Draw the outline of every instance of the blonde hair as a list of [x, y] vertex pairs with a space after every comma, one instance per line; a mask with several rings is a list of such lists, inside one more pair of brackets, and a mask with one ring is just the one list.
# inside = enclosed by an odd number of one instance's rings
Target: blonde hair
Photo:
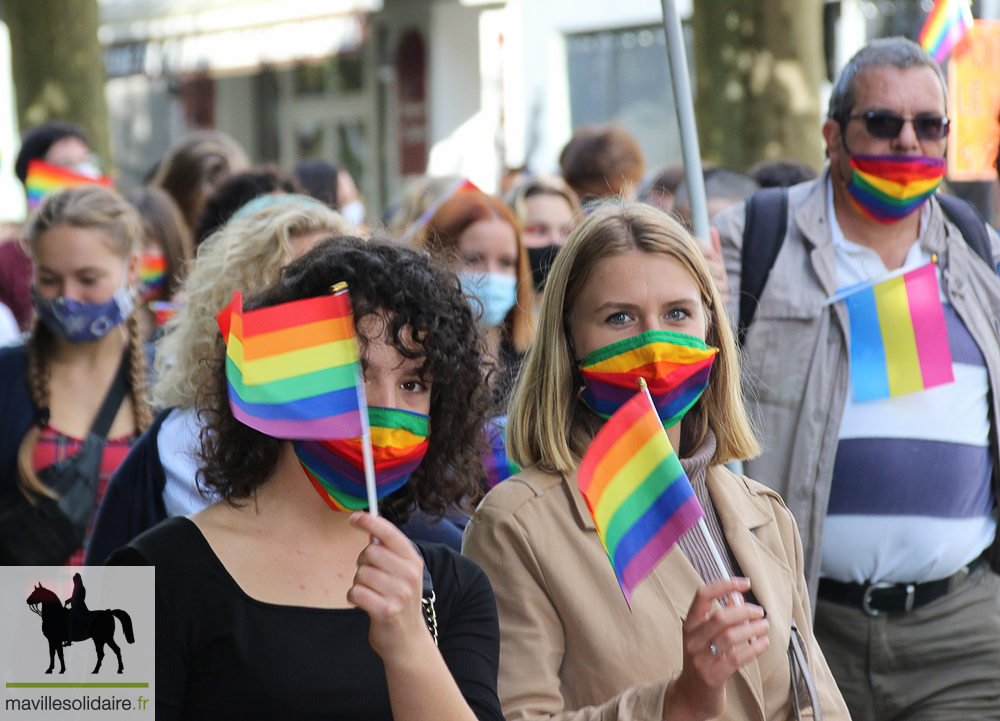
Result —
[[700, 445], [710, 427], [717, 437], [717, 448], [711, 461], [714, 465], [755, 456], [760, 451], [745, 407], [740, 385], [739, 354], [722, 301], [697, 241], [676, 221], [658, 209], [639, 203], [607, 202], [599, 206], [571, 235], [554, 262], [546, 286], [539, 319], [539, 330], [517, 382], [508, 414], [507, 447], [509, 456], [522, 467], [537, 464], [549, 471], [573, 472], [592, 437], [595, 420], [576, 398], [582, 380], [574, 359], [569, 325], [573, 308], [597, 265], [608, 257], [635, 250], [666, 255], [678, 260], [697, 281], [708, 320], [706, 343], [719, 349], [705, 394], [683, 419], [680, 455], [688, 455]]
[[580, 205], [576, 194], [562, 178], [558, 176], [542, 175], [525, 180], [514, 187], [505, 194], [504, 200], [511, 209], [522, 229], [527, 226], [529, 218], [527, 203], [528, 198], [539, 196], [551, 196], [563, 198], [567, 203], [575, 220], [580, 210]]
[[158, 378], [153, 389], [154, 402], [161, 407], [195, 408], [198, 389], [210, 381], [212, 374], [205, 360], [214, 356], [216, 342], [219, 332], [215, 316], [231, 301], [234, 290], [241, 290], [245, 296], [255, 295], [277, 281], [282, 269], [295, 257], [290, 242], [296, 236], [326, 230], [332, 235], [353, 233], [352, 225], [338, 213], [319, 203], [307, 203], [292, 199], [268, 206], [244, 216], [235, 218], [210, 236], [199, 246], [196, 259], [181, 290], [185, 296], [184, 306], [166, 325], [155, 362]]
[[[110, 250], [127, 263], [130, 257], [138, 253], [144, 236], [143, 222], [137, 210], [114, 190], [98, 185], [84, 185], [48, 195], [25, 227], [25, 236], [33, 261], [41, 238], [49, 230], [62, 225], [99, 230], [108, 238]], [[23, 438], [18, 450], [19, 488], [29, 499], [39, 495], [57, 498], [56, 494], [39, 480], [33, 468], [33, 458], [41, 423], [46, 422], [50, 403], [50, 370], [48, 362], [55, 338], [50, 330], [36, 318], [26, 345], [28, 360], [28, 383], [34, 405], [40, 410], [39, 422], [34, 423]], [[134, 312], [125, 320], [129, 352], [129, 394], [137, 431], [142, 432], [152, 421], [153, 411], [147, 400], [146, 360], [138, 316]]]

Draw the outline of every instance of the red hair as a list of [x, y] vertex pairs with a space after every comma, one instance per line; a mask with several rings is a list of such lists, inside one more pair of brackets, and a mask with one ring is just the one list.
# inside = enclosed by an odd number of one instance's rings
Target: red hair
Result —
[[533, 338], [535, 322], [534, 313], [534, 286], [519, 224], [511, 211], [501, 199], [477, 190], [468, 190], [456, 194], [441, 205], [427, 224], [414, 239], [414, 244], [447, 261], [457, 264], [460, 238], [468, 228], [478, 222], [495, 219], [501, 220], [513, 229], [517, 243], [516, 288], [516, 302], [504, 322], [505, 331], [515, 348], [522, 353], [529, 347]]

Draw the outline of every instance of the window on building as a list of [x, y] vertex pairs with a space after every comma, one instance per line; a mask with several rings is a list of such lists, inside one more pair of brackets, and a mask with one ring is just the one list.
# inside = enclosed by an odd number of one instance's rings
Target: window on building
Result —
[[[680, 140], [666, 50], [665, 34], [662, 24], [567, 35], [566, 40], [570, 96], [571, 123], [574, 128], [587, 124], [614, 122], [634, 135], [644, 151], [648, 168], [680, 160]], [[692, 47], [690, 27], [685, 27], [686, 47]]]

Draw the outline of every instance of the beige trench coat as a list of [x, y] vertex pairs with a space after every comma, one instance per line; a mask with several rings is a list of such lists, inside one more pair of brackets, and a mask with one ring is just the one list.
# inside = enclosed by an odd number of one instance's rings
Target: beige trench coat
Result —
[[[627, 721], [661, 718], [666, 685], [682, 668], [682, 622], [702, 581], [681, 550], [676, 546], [635, 590], [630, 613], [573, 474], [568, 479], [529, 468], [494, 488], [478, 508], [465, 532], [463, 552], [484, 568], [496, 593], [501, 632], [499, 694], [506, 719], [601, 719]], [[802, 549], [794, 520], [776, 493], [717, 465], [708, 469], [707, 485], [733, 553], [770, 622], [770, 646], [761, 657], [742, 668], [727, 684], [727, 707], [720, 719], [765, 721], [793, 718], [788, 651], [791, 623], [794, 618], [803, 636], [826, 721], [849, 719], [849, 714], [811, 631], [811, 614], [803, 573]]]

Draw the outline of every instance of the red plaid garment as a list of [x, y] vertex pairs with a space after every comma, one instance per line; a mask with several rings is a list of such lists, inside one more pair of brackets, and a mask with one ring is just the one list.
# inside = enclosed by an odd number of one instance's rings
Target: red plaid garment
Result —
[[[50, 426], [46, 426], [39, 434], [33, 456], [33, 467], [36, 472], [52, 464], [75, 454], [79, 449], [83, 441], [58, 432]], [[102, 499], [109, 479], [124, 459], [137, 436], [131, 435], [108, 440], [105, 445], [99, 477], [98, 494], [98, 506]], [[74, 552], [65, 565], [70, 566], [79, 566], [83, 564], [86, 549], [90, 534], [89, 528], [83, 547]]]

